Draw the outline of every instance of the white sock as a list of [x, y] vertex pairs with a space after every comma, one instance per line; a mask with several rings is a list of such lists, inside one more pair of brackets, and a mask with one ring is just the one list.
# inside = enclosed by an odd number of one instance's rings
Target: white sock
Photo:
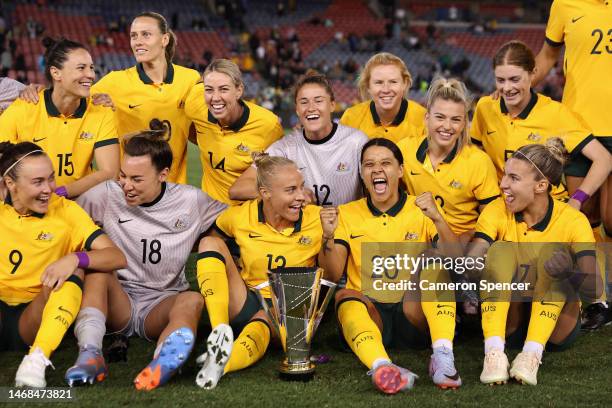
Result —
[[534, 341], [526, 341], [523, 347], [523, 352], [535, 352], [538, 357], [541, 360], [544, 348], [544, 345]]
[[391, 364], [391, 361], [387, 359], [383, 358], [378, 358], [373, 362], [372, 369], [375, 370], [380, 366], [382, 365]]
[[484, 342], [485, 354], [488, 353], [494, 349], [495, 349], [499, 350], [503, 352], [505, 348], [505, 341], [499, 336], [493, 336], [486, 338]]
[[106, 330], [106, 318], [102, 312], [98, 309], [93, 307], [87, 307], [80, 310], [75, 323], [74, 333], [77, 338], [79, 347], [84, 347], [87, 345], [91, 345], [97, 347], [100, 351], [102, 348], [103, 340]]
[[448, 349], [453, 350], [453, 344], [451, 340], [445, 339], [439, 339], [432, 343], [432, 349], [440, 348], [441, 347], [445, 347]]

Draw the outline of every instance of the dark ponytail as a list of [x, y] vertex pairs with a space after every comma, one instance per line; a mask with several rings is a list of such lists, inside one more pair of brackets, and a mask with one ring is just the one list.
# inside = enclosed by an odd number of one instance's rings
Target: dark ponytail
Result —
[[45, 69], [44, 74], [50, 85], [54, 82], [50, 72], [52, 66], [62, 70], [64, 63], [68, 58], [68, 54], [72, 51], [78, 49], [83, 49], [88, 51], [86, 47], [83, 44], [61, 37], [57, 40], [50, 37], [44, 37], [41, 44], [45, 47], [44, 60]]
[[152, 119], [149, 125], [150, 129], [124, 136], [123, 141], [123, 145], [124, 153], [129, 156], [135, 157], [148, 155], [157, 171], [160, 172], [166, 168], [170, 169], [173, 161], [173, 155], [168, 141], [170, 137], [170, 129], [167, 122], [156, 119]]
[[31, 142], [23, 142], [15, 144], [8, 142], [2, 142], [0, 145], [0, 176], [4, 177], [7, 176], [16, 181], [22, 163], [17, 163], [26, 156], [31, 156], [33, 157], [45, 155], [45, 154], [39, 146]]

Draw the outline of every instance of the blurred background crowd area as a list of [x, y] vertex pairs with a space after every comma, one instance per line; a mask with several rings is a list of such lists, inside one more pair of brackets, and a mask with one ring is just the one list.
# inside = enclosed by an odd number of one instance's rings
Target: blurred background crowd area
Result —
[[[372, 54], [382, 51], [392, 52], [404, 60], [414, 78], [410, 98], [422, 102], [430, 81], [437, 74], [457, 77], [465, 81], [476, 97], [493, 89], [495, 83], [490, 60], [499, 45], [512, 39], [524, 40], [536, 54], [542, 45], [550, 1], [525, 0], [521, 1], [372, 0], [183, 0], [176, 2], [165, 0], [37, 0], [33, 1], [2, 1], [0, 11], [0, 76], [8, 76], [24, 83], [44, 83], [42, 37], [46, 35], [65, 37], [89, 45], [100, 78], [111, 70], [124, 69], [134, 64], [128, 38], [129, 26], [133, 16], [144, 11], [157, 11], [165, 16], [179, 39], [175, 63], [202, 71], [213, 58], [230, 58], [240, 66], [244, 74], [246, 97], [279, 114], [288, 128], [295, 121], [291, 88], [296, 78], [310, 68], [316, 68], [332, 80], [339, 113], [359, 99], [355, 81], [362, 66]], [[561, 97], [564, 73], [554, 68], [538, 90], [556, 99]]]

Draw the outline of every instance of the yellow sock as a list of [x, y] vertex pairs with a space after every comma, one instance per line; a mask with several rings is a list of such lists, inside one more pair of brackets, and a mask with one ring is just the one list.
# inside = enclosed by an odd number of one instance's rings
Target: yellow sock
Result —
[[213, 251], [206, 251], [199, 254], [197, 258], [197, 275], [198, 285], [205, 300], [206, 309], [213, 328], [222, 323], [228, 324], [229, 320], [229, 292], [227, 275], [224, 257], [220, 253]]
[[41, 324], [30, 350], [31, 352], [38, 346], [48, 359], [53, 351], [58, 347], [66, 332], [75, 319], [79, 311], [82, 298], [82, 280], [78, 277], [72, 274], [64, 283], [60, 289], [56, 291], [52, 291], [42, 313], [42, 317]]
[[361, 301], [355, 300], [348, 300], [341, 303], [337, 308], [338, 317], [344, 337], [351, 349], [368, 369], [372, 369], [373, 363], [378, 359], [385, 359], [391, 361], [384, 347], [381, 333], [378, 327], [369, 315], [366, 306]]
[[565, 302], [561, 302], [533, 301], [532, 306], [526, 341], [533, 341], [543, 345], [547, 343], [557, 323], [557, 320], [560, 313], [564, 306]]
[[250, 366], [257, 362], [265, 353], [270, 341], [270, 329], [267, 323], [258, 319], [256, 319], [249, 322], [244, 328], [237, 339], [234, 342], [230, 358], [224, 369], [224, 373], [234, 372]]
[[[430, 290], [421, 292], [421, 306], [429, 327], [432, 345], [438, 340], [448, 340], [452, 343], [454, 338], [456, 310], [456, 302], [453, 301], [455, 297], [454, 291], [450, 290]], [[441, 282], [450, 283], [450, 277], [447, 271], [434, 268], [426, 268], [421, 271], [421, 280], [427, 280], [428, 282], [443, 283]]]
[[493, 302], [489, 301], [487, 302], [482, 302], [481, 306], [482, 322], [483, 335], [485, 339], [494, 336], [498, 336], [505, 340], [506, 332], [506, 325], [508, 313], [510, 306], [510, 302], [500, 301], [495, 301]]

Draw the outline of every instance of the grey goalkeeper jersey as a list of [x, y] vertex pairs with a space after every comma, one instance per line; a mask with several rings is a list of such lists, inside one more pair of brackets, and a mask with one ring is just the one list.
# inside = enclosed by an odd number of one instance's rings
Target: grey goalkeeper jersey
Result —
[[132, 289], [142, 288], [160, 290], [186, 290], [189, 286], [184, 273], [186, 263], [193, 247], [200, 235], [207, 231], [219, 214], [227, 208], [226, 204], [216, 201], [200, 190], [191, 186], [171, 183], [164, 183], [159, 197], [150, 204], [132, 207], [126, 204], [121, 186], [115, 181], [107, 181], [97, 185], [79, 197], [77, 201], [125, 254], [128, 261], [128, 267], [117, 271], [121, 284]]
[[368, 141], [368, 137], [361, 131], [344, 125], [334, 123], [331, 133], [323, 139], [316, 141], [308, 140], [301, 130], [292, 132], [274, 143], [267, 149], [267, 153], [274, 156], [283, 156], [295, 162], [304, 176], [305, 186], [313, 191], [317, 200], [317, 205], [340, 205], [360, 198], [362, 194], [359, 172], [359, 163], [362, 146]]

